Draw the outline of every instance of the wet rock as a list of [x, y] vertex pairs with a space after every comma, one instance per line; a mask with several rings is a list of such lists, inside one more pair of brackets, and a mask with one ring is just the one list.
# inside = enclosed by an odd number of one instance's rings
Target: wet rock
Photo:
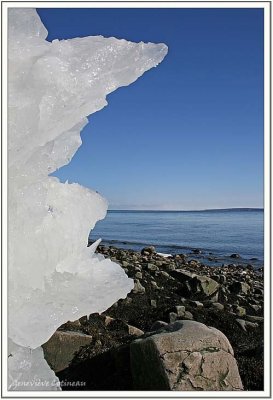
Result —
[[68, 367], [70, 363], [74, 357], [74, 353], [80, 350], [81, 347], [90, 344], [92, 341], [92, 336], [86, 335], [82, 333], [78, 332], [68, 331], [56, 331], [46, 343], [42, 345], [44, 352], [44, 356], [46, 360], [54, 372], [58, 372]]
[[239, 254], [234, 253], [230, 255], [230, 258], [238, 259], [241, 258]]
[[192, 252], [194, 254], [200, 254], [203, 252], [199, 249], [193, 249]]
[[203, 390], [243, 390], [242, 384], [236, 361], [234, 357], [233, 350], [228, 340], [223, 333], [214, 328], [209, 328], [205, 325], [194, 321], [177, 321], [161, 329], [160, 333], [154, 334], [144, 339], [132, 342], [130, 347], [133, 382], [135, 390], [169, 390], [190, 391], [194, 390], [198, 391]]

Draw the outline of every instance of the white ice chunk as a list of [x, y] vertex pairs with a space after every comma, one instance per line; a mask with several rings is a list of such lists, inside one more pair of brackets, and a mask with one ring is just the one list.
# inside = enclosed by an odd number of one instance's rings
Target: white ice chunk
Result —
[[[9, 63], [8, 87], [9, 93], [8, 135], [9, 189], [9, 336], [17, 345], [29, 348], [19, 353], [36, 349], [30, 354], [42, 356], [36, 348], [46, 342], [58, 327], [68, 320], [73, 321], [87, 314], [104, 311], [120, 298], [124, 298], [133, 287], [133, 281], [129, 279], [120, 266], [95, 253], [95, 246], [87, 249], [86, 244], [89, 233], [96, 223], [106, 215], [107, 203], [98, 193], [77, 184], [60, 183], [58, 179], [48, 175], [69, 162], [81, 143], [80, 132], [88, 121], [86, 117], [107, 105], [106, 96], [119, 87], [129, 85], [146, 71], [160, 63], [168, 52], [165, 44], [139, 43], [98, 36], [50, 42], [46, 41], [47, 32], [35, 10], [27, 8], [10, 8], [8, 17]], [[12, 370], [17, 371], [13, 364], [18, 359], [14, 356]]]
[[10, 340], [9, 343], [8, 370], [8, 390], [13, 391], [60, 391], [60, 383], [58, 378], [56, 378], [55, 374], [50, 368], [44, 358], [44, 355], [42, 347], [32, 349], [19, 346]]

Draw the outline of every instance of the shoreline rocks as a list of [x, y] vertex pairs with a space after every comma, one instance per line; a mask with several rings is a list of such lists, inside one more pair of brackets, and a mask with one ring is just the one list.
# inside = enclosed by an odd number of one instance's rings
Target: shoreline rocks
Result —
[[[130, 344], [138, 337], [143, 340], [149, 332], [173, 324], [186, 322], [200, 323], [221, 331], [227, 337], [233, 348], [244, 390], [263, 390], [263, 354], [261, 350], [263, 343], [263, 272], [233, 264], [216, 267], [206, 265], [197, 260], [189, 260], [187, 256], [181, 254], [166, 256], [161, 255], [151, 246], [140, 251], [127, 250], [99, 245], [96, 251], [120, 264], [130, 278], [134, 279], [135, 285], [131, 293], [100, 315], [92, 314], [71, 325], [64, 324], [59, 330], [73, 330], [92, 336], [93, 340], [90, 344], [80, 348], [67, 368], [57, 373], [60, 379], [85, 379], [86, 383], [84, 390], [133, 390], [133, 379], [130, 361]], [[111, 366], [112, 362], [119, 367], [114, 372]], [[99, 364], [103, 370], [99, 375]]]

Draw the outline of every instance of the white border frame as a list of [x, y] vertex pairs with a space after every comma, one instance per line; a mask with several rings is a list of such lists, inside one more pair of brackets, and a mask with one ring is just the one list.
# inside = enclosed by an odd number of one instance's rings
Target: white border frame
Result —
[[[2, 357], [2, 393], [1, 398], [110, 398], [171, 398], [175, 397], [200, 398], [271, 398], [272, 367], [271, 362], [271, 318], [272, 314], [271, 303], [271, 292], [272, 286], [271, 277], [271, 244], [270, 240], [271, 226], [271, 142], [270, 138], [271, 128], [271, 19], [271, 1], [195, 1], [159, 1], [119, 1], [111, 0], [106, 1], [69, 2], [63, 1], [1, 1], [2, 39], [2, 51], [1, 55], [2, 63], [2, 181], [2, 274]], [[264, 391], [251, 391], [233, 392], [229, 391], [219, 392], [193, 392], [131, 391], [73, 391], [53, 392], [37, 391], [33, 392], [25, 391], [12, 392], [7, 390], [7, 369], [5, 363], [7, 359], [7, 324], [3, 323], [7, 320], [7, 100], [7, 10], [11, 7], [56, 8], [180, 8], [260, 8], [264, 9], [264, 224], [265, 243], [264, 272], [265, 314], [264, 336], [265, 358], [264, 364], [265, 372]]]

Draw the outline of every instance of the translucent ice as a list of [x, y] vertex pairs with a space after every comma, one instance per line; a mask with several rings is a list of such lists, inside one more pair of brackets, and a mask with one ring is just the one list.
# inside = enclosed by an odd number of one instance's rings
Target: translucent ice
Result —
[[47, 176], [69, 162], [81, 143], [80, 132], [88, 121], [86, 117], [107, 105], [106, 96], [119, 87], [129, 85], [145, 72], [162, 61], [168, 50], [164, 44], [138, 43], [97, 36], [50, 42], [46, 41], [47, 32], [34, 9], [9, 9], [8, 28], [9, 69], [8, 84], [9, 97], [8, 136], [9, 166], [9, 336], [16, 345], [34, 349], [46, 342], [58, 327], [68, 320], [75, 320], [84, 315], [105, 310], [120, 298], [124, 298], [133, 286], [133, 282], [118, 265], [94, 253], [97, 245], [87, 248], [86, 243], [89, 232], [97, 221], [105, 217], [107, 206], [107, 201], [97, 193], [77, 184], [63, 184], [56, 178]]

